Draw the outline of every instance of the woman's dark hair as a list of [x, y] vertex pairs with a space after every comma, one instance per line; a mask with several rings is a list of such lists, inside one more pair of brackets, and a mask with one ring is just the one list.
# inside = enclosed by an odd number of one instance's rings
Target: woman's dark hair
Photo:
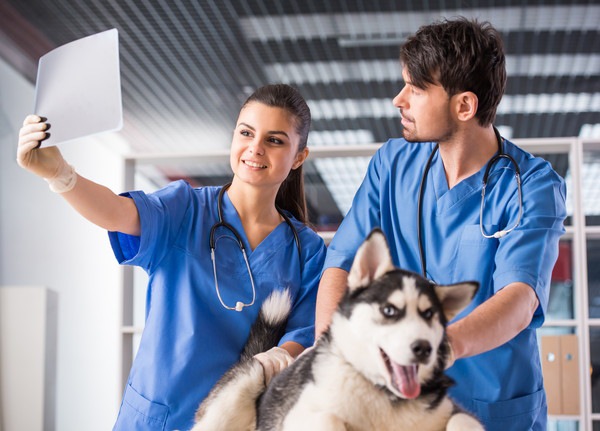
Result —
[[[257, 102], [267, 106], [280, 108], [286, 110], [294, 119], [296, 130], [300, 137], [298, 152], [302, 151], [307, 145], [308, 135], [311, 123], [311, 113], [306, 101], [296, 89], [286, 84], [273, 84], [258, 88], [243, 104], [242, 109], [251, 102]], [[281, 185], [277, 194], [275, 204], [280, 208], [289, 211], [295, 218], [304, 223], [308, 223], [308, 214], [304, 188], [303, 165], [290, 171], [288, 176]]]
[[502, 40], [498, 31], [488, 22], [481, 22], [460, 17], [454, 20], [446, 20], [422, 27], [401, 47], [400, 60], [406, 68], [412, 84], [419, 88], [424, 88], [432, 84], [440, 84], [450, 97], [464, 91], [472, 91], [478, 97], [478, 109], [476, 115], [481, 126], [488, 126], [494, 121], [497, 107], [504, 93], [506, 82], [505, 54]]

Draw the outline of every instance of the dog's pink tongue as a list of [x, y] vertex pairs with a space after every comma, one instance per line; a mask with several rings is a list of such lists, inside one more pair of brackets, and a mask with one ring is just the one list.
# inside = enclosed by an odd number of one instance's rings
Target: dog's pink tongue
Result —
[[392, 362], [393, 376], [392, 378], [394, 386], [408, 399], [416, 398], [420, 393], [420, 386], [417, 375], [418, 367], [417, 365], [402, 366]]

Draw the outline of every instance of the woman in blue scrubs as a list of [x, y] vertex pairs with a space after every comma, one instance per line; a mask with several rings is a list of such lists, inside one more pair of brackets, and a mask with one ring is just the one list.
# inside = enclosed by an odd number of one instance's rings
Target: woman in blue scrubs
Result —
[[[423, 27], [400, 48], [405, 86], [392, 101], [402, 115], [403, 139], [391, 139], [375, 154], [349, 211], [329, 247], [317, 301], [317, 334], [328, 326], [332, 310], [344, 291], [347, 273], [359, 245], [374, 227], [381, 227], [388, 239], [394, 262], [397, 266], [422, 274], [442, 285], [477, 279], [481, 286], [472, 302], [448, 327], [450, 345], [457, 360], [447, 372], [457, 383], [449, 392], [457, 402], [480, 418], [488, 431], [542, 431], [546, 429], [547, 410], [535, 330], [542, 325], [547, 307], [551, 273], [558, 254], [558, 238], [564, 233], [565, 203], [565, 185], [547, 161], [532, 156], [498, 135], [492, 124], [506, 81], [504, 53], [499, 35], [490, 25], [459, 19]], [[515, 175], [516, 165], [520, 169], [521, 197]], [[485, 176], [487, 181], [482, 214], [482, 184]]]
[[[317, 288], [326, 249], [321, 238], [307, 226], [306, 202], [304, 197], [302, 165], [308, 154], [307, 141], [311, 112], [301, 95], [287, 84], [261, 87], [242, 106], [233, 136], [230, 161], [234, 176], [230, 186], [224, 190], [220, 187], [193, 188], [183, 181], [177, 181], [154, 193], [135, 191], [118, 196], [109, 190], [78, 175], [64, 160], [56, 147], [37, 148], [48, 126], [37, 116], [28, 116], [20, 133], [17, 161], [22, 167], [48, 180], [51, 190], [58, 192], [78, 211], [92, 222], [108, 230], [112, 247], [119, 263], [140, 266], [149, 274], [145, 327], [126, 387], [115, 430], [183, 430], [192, 428], [195, 410], [217, 380], [239, 357], [262, 302], [274, 290], [290, 289], [292, 309], [285, 334], [277, 347], [258, 355], [267, 375], [277, 372], [314, 341], [314, 313]], [[209, 244], [213, 240], [215, 245], [215, 264], [214, 268]], [[247, 263], [238, 244], [236, 232], [246, 251]], [[220, 220], [226, 223], [213, 230]]]

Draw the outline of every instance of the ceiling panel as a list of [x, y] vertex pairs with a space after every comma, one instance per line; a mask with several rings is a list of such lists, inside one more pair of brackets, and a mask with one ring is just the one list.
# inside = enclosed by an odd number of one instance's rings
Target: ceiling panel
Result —
[[[398, 55], [401, 41], [420, 26], [441, 18], [460, 15], [491, 21], [500, 31], [507, 47], [508, 88], [495, 123], [512, 138], [586, 136], [600, 132], [600, 9], [597, 1], [546, 0], [530, 1], [458, 0], [454, 1], [310, 0], [271, 1], [97, 0], [0, 0], [0, 54], [33, 83], [39, 57], [53, 48], [82, 37], [111, 28], [119, 29], [124, 125], [121, 135], [134, 153], [165, 153], [227, 149], [240, 105], [256, 87], [272, 82], [287, 82], [299, 88], [310, 104], [314, 118], [309, 145], [344, 145], [384, 141], [400, 134], [399, 114], [390, 101], [402, 85]], [[348, 200], [364, 169], [348, 161], [337, 165], [329, 161], [317, 161], [306, 170], [313, 210], [324, 212], [323, 219], [340, 217], [348, 207]], [[178, 175], [200, 184], [218, 183], [229, 175], [227, 164], [218, 167], [193, 169], [189, 167], [145, 170], [157, 186]], [[347, 175], [359, 178], [346, 180]]]

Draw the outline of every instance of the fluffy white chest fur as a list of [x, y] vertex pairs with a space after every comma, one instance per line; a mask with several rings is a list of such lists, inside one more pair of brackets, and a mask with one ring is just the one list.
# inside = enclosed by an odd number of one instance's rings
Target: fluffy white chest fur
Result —
[[418, 400], [404, 400], [391, 403], [387, 393], [377, 388], [340, 357], [331, 354], [316, 367], [315, 382], [305, 386], [297, 402], [285, 419], [283, 431], [330, 430], [337, 431], [392, 430], [396, 431], [413, 430], [445, 430], [453, 408], [451, 401], [446, 398], [433, 412], [428, 410], [428, 403]]

